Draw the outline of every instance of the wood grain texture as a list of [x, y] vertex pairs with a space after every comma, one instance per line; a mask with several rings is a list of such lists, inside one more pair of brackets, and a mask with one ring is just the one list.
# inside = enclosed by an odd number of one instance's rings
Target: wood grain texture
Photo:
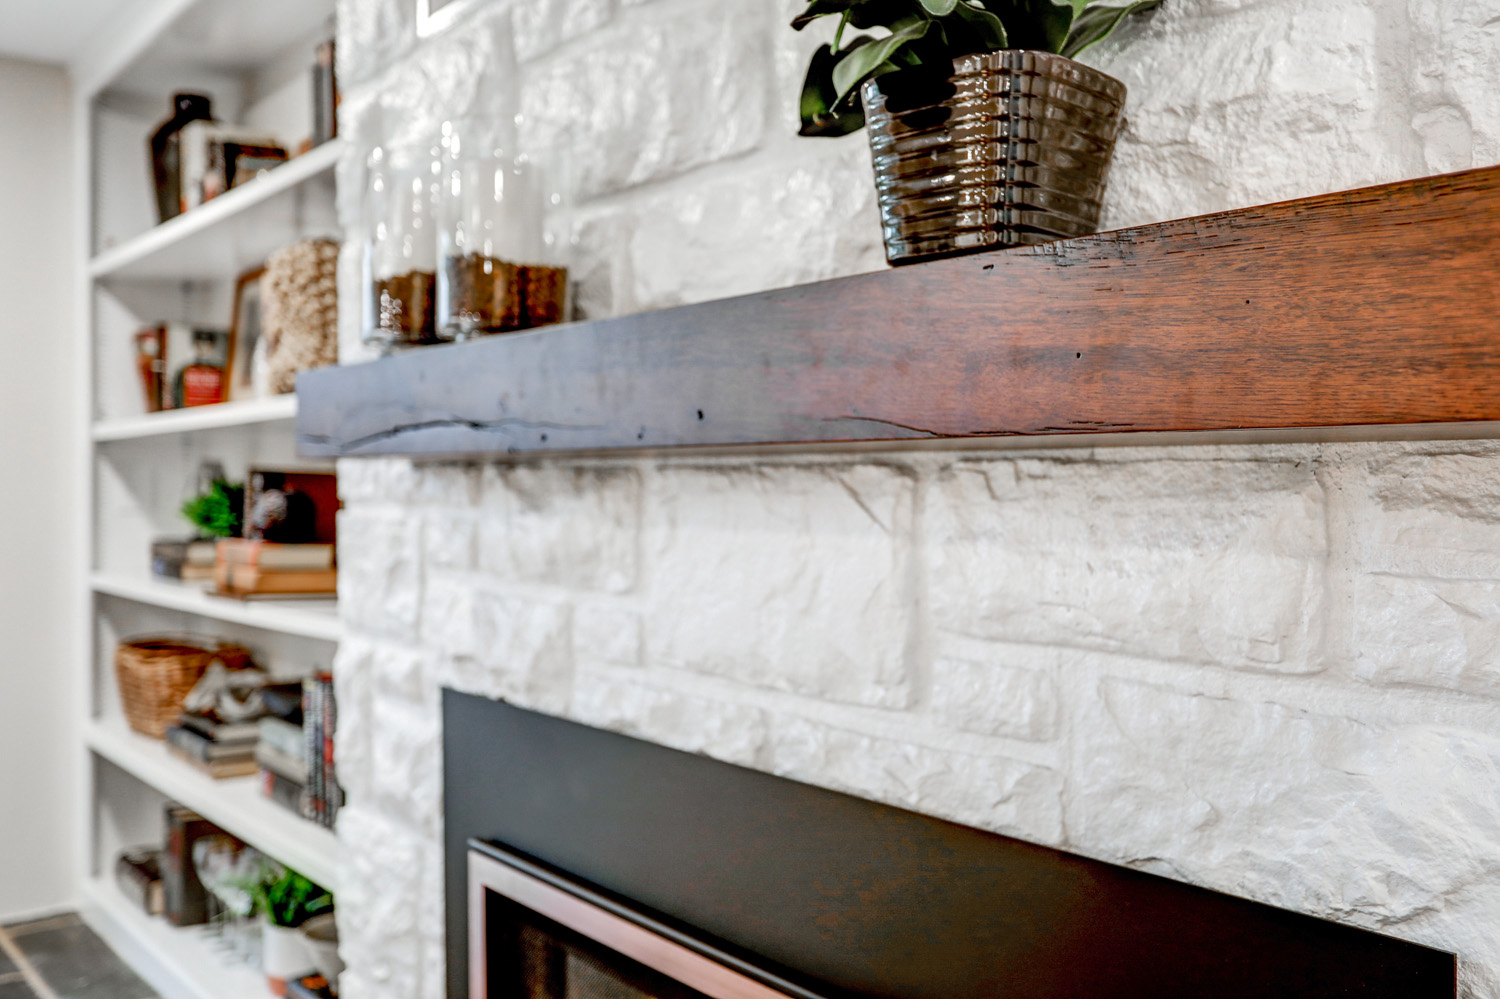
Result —
[[650, 448], [1161, 432], [1410, 426], [1500, 419], [1500, 166], [1108, 233], [1041, 246], [964, 257], [675, 309], [502, 336], [304, 375], [299, 382], [298, 442], [304, 457], [401, 454], [452, 457]]

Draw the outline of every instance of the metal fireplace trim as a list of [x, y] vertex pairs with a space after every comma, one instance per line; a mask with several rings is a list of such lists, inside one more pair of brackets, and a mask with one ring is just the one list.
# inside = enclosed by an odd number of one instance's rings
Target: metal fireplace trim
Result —
[[824, 998], [741, 960], [571, 880], [559, 876], [495, 844], [470, 839], [468, 857], [469, 977], [471, 999], [489, 999], [486, 892], [493, 892], [713, 999], [820, 999]]

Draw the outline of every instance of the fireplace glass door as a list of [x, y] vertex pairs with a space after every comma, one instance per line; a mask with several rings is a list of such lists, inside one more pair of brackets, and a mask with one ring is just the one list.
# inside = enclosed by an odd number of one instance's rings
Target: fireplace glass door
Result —
[[696, 945], [639, 914], [541, 870], [501, 850], [489, 846], [469, 852], [470, 999], [817, 999], [803, 989], [781, 983], [786, 988], [771, 987], [777, 979], [703, 945]]

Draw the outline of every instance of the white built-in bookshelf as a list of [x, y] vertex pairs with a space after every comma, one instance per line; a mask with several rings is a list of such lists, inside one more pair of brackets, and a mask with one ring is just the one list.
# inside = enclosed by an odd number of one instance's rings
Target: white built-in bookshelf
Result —
[[169, 114], [174, 91], [207, 93], [217, 117], [270, 131], [292, 147], [311, 132], [311, 66], [316, 45], [333, 34], [334, 0], [135, 0], [74, 65], [79, 202], [85, 206], [79, 263], [79, 396], [87, 402], [78, 454], [87, 476], [87, 562], [79, 574], [78, 612], [88, 625], [78, 647], [80, 834], [76, 848], [78, 896], [85, 919], [167, 999], [267, 999], [271, 994], [260, 972], [233, 959], [204, 928], [177, 928], [136, 908], [115, 886], [114, 863], [121, 848], [162, 841], [165, 802], [184, 804], [266, 854], [338, 893], [339, 855], [335, 835], [262, 796], [255, 777], [213, 780], [170, 754], [163, 743], [134, 733], [125, 722], [114, 678], [113, 649], [125, 636], [184, 633], [219, 637], [250, 646], [261, 665], [288, 679], [331, 667], [341, 632], [335, 600], [232, 600], [150, 574], [151, 540], [190, 533], [178, 510], [195, 486], [200, 462], [216, 459], [234, 479], [251, 467], [328, 468], [296, 459], [293, 442], [296, 397], [288, 395], [148, 414], [135, 363], [135, 332], [164, 321], [227, 328], [237, 276], [262, 264], [270, 252], [301, 237], [336, 235], [333, 173], [343, 148], [335, 139], [165, 224], [158, 224], [147, 149], [148, 137]]

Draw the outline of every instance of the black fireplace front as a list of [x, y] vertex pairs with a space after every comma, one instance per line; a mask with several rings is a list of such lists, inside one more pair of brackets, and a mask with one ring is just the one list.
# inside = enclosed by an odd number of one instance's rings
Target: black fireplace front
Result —
[[720, 762], [476, 697], [444, 691], [445, 825], [449, 999], [1002, 999], [1450, 999], [1457, 993], [1455, 956], [1414, 944]]

